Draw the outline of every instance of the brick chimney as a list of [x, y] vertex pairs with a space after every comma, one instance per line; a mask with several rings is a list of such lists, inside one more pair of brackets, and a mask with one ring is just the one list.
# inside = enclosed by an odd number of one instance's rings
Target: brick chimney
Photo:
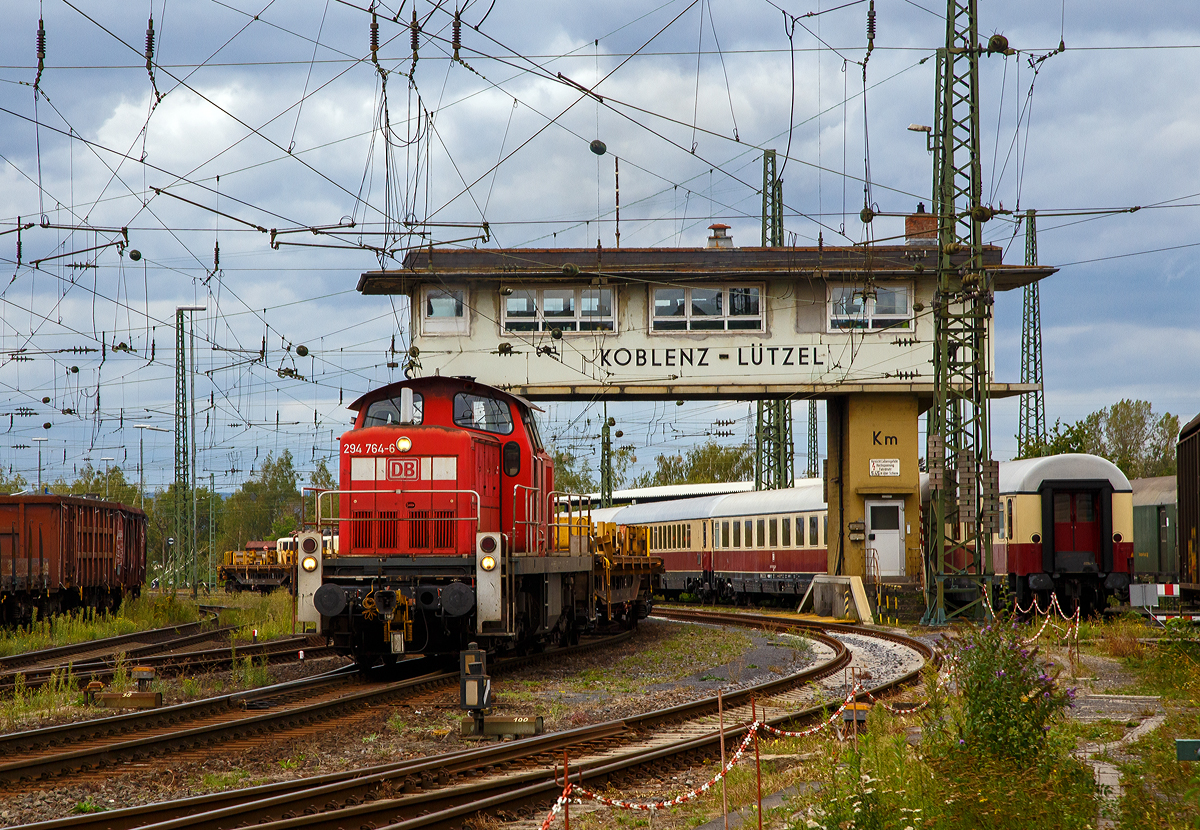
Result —
[[906, 243], [923, 245], [936, 242], [938, 234], [937, 217], [930, 213], [926, 213], [924, 203], [919, 203], [915, 213], [905, 216], [905, 231]]

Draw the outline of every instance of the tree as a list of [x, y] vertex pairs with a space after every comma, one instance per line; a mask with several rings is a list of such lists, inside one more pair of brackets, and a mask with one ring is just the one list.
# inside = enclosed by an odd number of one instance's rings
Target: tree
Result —
[[0, 468], [0, 493], [18, 493], [24, 491], [29, 485], [25, 478], [19, 473], [12, 475], [7, 474]]
[[554, 465], [554, 485], [556, 490], [568, 493], [590, 493], [595, 492], [600, 488], [594, 475], [589, 459], [576, 455], [571, 449], [555, 447], [553, 451]]
[[[337, 490], [337, 484], [328, 468], [325, 459], [321, 458], [317, 460], [317, 465], [310, 479], [310, 486], [324, 490]], [[321, 500], [321, 510], [325, 512], [324, 519], [335, 520], [339, 518], [339, 500], [335, 495]]]
[[754, 474], [754, 447], [750, 444], [727, 446], [713, 440], [693, 447], [684, 454], [656, 456], [657, 469], [639, 476], [634, 482], [634, 487], [662, 486], [666, 485], [746, 481], [752, 479]]
[[1047, 442], [1030, 447], [1022, 457], [1036, 457], [1069, 452], [1086, 452], [1104, 457], [1116, 464], [1128, 478], [1174, 475], [1176, 471], [1175, 446], [1179, 430], [1179, 418], [1168, 413], [1156, 417], [1149, 401], [1125, 399], [1092, 413], [1074, 424], [1064, 425], [1058, 420]]
[[300, 526], [300, 494], [297, 489], [297, 475], [290, 451], [285, 450], [277, 459], [269, 454], [256, 473], [225, 501], [223, 526], [219, 546], [221, 550], [240, 550], [247, 541], [276, 538], [286, 535]]

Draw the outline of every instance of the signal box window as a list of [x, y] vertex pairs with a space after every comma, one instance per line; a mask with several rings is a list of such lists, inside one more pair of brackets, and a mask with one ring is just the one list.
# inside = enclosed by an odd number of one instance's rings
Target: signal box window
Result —
[[699, 287], [658, 286], [651, 289], [652, 332], [681, 331], [736, 331], [743, 330], [760, 331], [763, 327], [761, 304], [761, 286]]
[[[378, 400], [368, 405], [363, 422], [363, 427], [401, 425], [400, 406], [400, 399], [397, 397]], [[423, 420], [423, 396], [419, 393], [414, 391], [412, 420], [405, 425], [420, 425]]]
[[420, 321], [422, 334], [434, 335], [443, 334], [469, 334], [469, 319], [467, 313], [467, 291], [463, 288], [452, 288], [431, 286], [422, 289], [420, 311]]
[[505, 332], [542, 332], [556, 329], [564, 333], [606, 331], [615, 331], [614, 300], [615, 289], [610, 287], [566, 287], [562, 288], [523, 288], [513, 290], [511, 294], [503, 298], [502, 325]]
[[862, 284], [831, 284], [828, 289], [829, 331], [896, 328], [909, 329], [912, 324], [912, 288], [908, 285], [875, 285], [871, 291], [865, 291]]
[[453, 401], [453, 416], [455, 425], [504, 435], [511, 434], [513, 430], [513, 421], [508, 404], [494, 398], [468, 393], [460, 392], [455, 395]]

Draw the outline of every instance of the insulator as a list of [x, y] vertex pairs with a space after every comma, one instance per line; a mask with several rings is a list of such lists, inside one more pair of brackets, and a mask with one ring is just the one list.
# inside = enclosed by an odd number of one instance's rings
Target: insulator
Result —
[[876, 33], [876, 12], [874, 6], [874, 0], [871, 0], [867, 15], [867, 36], [868, 42], [873, 44]]
[[372, 16], [372, 21], [370, 27], [370, 49], [372, 53], [378, 52], [379, 46], [379, 25], [373, 11]]
[[459, 53], [461, 43], [461, 14], [460, 10], [456, 9], [453, 22], [452, 35], [453, 60], [460, 60]]
[[39, 61], [43, 61], [46, 56], [46, 35], [42, 19], [39, 19], [39, 26], [37, 34], [37, 57]]
[[411, 33], [411, 48], [415, 59], [418, 52], [419, 44], [419, 35], [420, 29], [415, 7], [412, 13], [412, 17], [410, 29]]
[[154, 52], [154, 38], [153, 17], [148, 19], [148, 25], [145, 42], [145, 56], [147, 63], [147, 68], [151, 68]]

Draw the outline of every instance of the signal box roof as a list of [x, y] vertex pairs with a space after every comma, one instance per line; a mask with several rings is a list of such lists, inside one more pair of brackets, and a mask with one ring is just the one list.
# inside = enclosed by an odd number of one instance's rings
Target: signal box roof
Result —
[[[554, 248], [474, 249], [423, 248], [410, 251], [399, 270], [362, 273], [357, 289], [367, 295], [410, 294], [414, 286], [425, 282], [537, 280], [543, 282], [565, 281], [578, 282], [580, 276], [601, 277], [616, 282], [687, 277], [691, 280], [759, 279], [789, 275], [812, 279], [869, 273], [882, 278], [935, 278], [937, 259], [937, 246], [914, 244], [828, 247], [636, 248]], [[1057, 269], [1047, 266], [1004, 265], [1000, 246], [984, 246], [984, 262], [998, 292], [1025, 286], [1053, 274]], [[965, 253], [952, 256], [955, 265], [966, 262]]]

